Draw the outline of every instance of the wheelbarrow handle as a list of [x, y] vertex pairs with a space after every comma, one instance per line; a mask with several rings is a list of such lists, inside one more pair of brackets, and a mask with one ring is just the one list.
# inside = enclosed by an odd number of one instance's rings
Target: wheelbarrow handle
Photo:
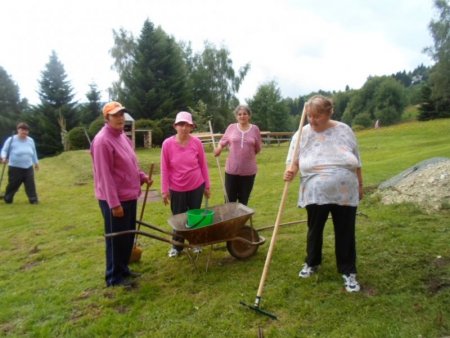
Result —
[[140, 220], [136, 220], [136, 224], [137, 223], [140, 225], [142, 225], [149, 228], [160, 232], [165, 234], [172, 235], [174, 234], [171, 232], [166, 231], [154, 225], [144, 222]]
[[155, 235], [151, 234], [150, 233], [138, 230], [125, 230], [127, 231], [123, 231], [105, 234], [104, 237], [107, 238], [111, 238], [119, 236], [134, 234], [136, 235], [137, 234], [152, 238], [158, 240], [177, 246], [180, 246], [190, 248], [194, 248], [194, 246], [169, 239]]

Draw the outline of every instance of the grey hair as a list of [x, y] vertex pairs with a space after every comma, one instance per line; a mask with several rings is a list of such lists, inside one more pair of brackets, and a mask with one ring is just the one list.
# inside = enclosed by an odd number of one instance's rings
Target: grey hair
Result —
[[252, 114], [250, 107], [246, 105], [239, 105], [235, 108], [234, 113], [234, 115], [237, 115], [239, 111], [240, 109], [241, 111], [241, 109], [246, 111], [250, 117]]

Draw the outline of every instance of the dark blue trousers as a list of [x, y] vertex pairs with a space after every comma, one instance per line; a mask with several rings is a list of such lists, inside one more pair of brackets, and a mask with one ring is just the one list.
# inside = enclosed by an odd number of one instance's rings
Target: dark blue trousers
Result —
[[[128, 265], [134, 242], [134, 234], [126, 235], [105, 238], [106, 250], [106, 265], [105, 280], [108, 287], [122, 282], [130, 273]], [[104, 220], [104, 230], [105, 234], [136, 229], [136, 220], [137, 200], [127, 201], [120, 202], [124, 211], [124, 217], [114, 217], [109, 206], [106, 201], [100, 199], [99, 204]]]

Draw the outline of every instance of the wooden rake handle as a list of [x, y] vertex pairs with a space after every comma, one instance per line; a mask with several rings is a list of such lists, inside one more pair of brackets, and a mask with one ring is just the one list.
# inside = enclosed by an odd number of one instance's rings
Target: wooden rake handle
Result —
[[[225, 186], [223, 178], [220, 163], [218, 155], [216, 158], [216, 162], [218, 167], [219, 175], [223, 191], [224, 195], [225, 203], [228, 203], [229, 201]], [[208, 120], [210, 131], [213, 146], [214, 150], [216, 148], [212, 125], [210, 120], [209, 122]]]
[[[143, 203], [139, 219], [140, 222], [142, 222], [143, 217], [146, 205], [148, 194], [150, 186], [150, 183], [147, 182], [146, 187]], [[149, 177], [149, 180], [151, 180], [154, 168], [154, 164], [153, 162], [150, 166], [148, 177]], [[138, 221], [138, 230], [137, 228], [138, 232], [140, 228], [140, 224]], [[137, 236], [136, 237], [137, 239]], [[135, 242], [136, 244], [136, 241]]]
[[[285, 181], [284, 188], [282, 194], [280, 203], [276, 219], [272, 236], [266, 259], [261, 278], [255, 302], [255, 306], [259, 308], [259, 303], [262, 296], [263, 291], [265, 283], [268, 273], [277, 237], [278, 231], [283, 213], [290, 181]], [[296, 155], [299, 149], [301, 141], [302, 131], [305, 119], [305, 111], [306, 103], [303, 108], [302, 114], [300, 120], [297, 139], [295, 144], [292, 161], [291, 160], [290, 169], [292, 170], [296, 158], [298, 159], [297, 155]]]

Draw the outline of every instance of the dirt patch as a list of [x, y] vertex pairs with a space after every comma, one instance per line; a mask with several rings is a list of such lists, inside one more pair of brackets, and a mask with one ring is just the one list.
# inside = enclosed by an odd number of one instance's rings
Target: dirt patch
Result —
[[387, 181], [382, 183], [375, 194], [380, 196], [382, 204], [395, 204], [407, 202], [413, 203], [424, 209], [428, 212], [450, 208], [450, 158], [434, 158], [419, 163]]
[[432, 270], [426, 283], [427, 289], [431, 294], [435, 294], [442, 290], [450, 287], [450, 276], [446, 272], [450, 266], [450, 258], [447, 257], [437, 256], [432, 262], [430, 266]]

